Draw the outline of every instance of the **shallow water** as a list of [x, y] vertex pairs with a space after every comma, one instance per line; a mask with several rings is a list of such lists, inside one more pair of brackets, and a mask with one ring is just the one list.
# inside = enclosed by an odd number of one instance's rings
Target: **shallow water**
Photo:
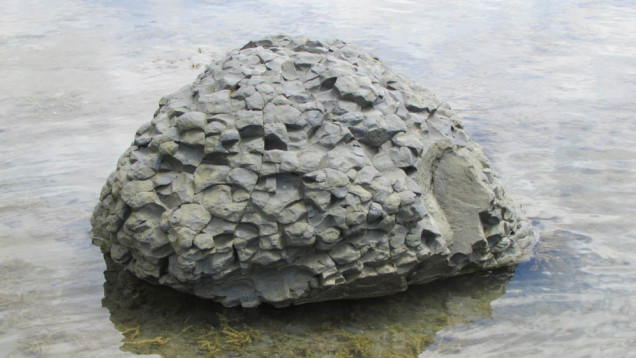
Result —
[[[0, 356], [110, 357], [140, 354], [200, 356], [215, 352], [222, 356], [416, 356], [633, 356], [636, 349], [636, 147], [636, 36], [636, 7], [632, 1], [417, 1], [413, 0], [289, 2], [281, 1], [88, 1], [4, 0], [0, 32], [0, 296]], [[526, 210], [542, 238], [531, 258], [515, 270], [473, 275], [411, 289], [404, 294], [380, 299], [307, 305], [284, 310], [266, 308], [256, 311], [230, 310], [164, 289], [148, 286], [120, 272], [108, 270], [98, 249], [90, 244], [89, 218], [105, 179], [141, 124], [150, 119], [160, 97], [194, 80], [207, 62], [251, 40], [275, 32], [346, 40], [379, 56], [396, 70], [425, 85], [459, 112], [473, 138], [482, 144], [495, 167]]]

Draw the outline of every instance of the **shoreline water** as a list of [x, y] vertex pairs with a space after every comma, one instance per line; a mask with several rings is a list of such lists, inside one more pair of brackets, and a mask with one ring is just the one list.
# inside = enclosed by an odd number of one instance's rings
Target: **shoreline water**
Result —
[[[635, 32], [636, 8], [627, 1], [604, 1], [596, 3], [520, 1], [485, 5], [481, 0], [441, 5], [434, 2], [301, 2], [290, 5], [274, 1], [234, 3], [191, 1], [184, 4], [71, 1], [9, 1], [0, 28], [0, 81], [7, 90], [0, 95], [0, 312], [0, 356], [21, 357], [39, 354], [52, 357], [133, 356], [126, 346], [127, 336], [112, 321], [112, 313], [102, 306], [105, 267], [99, 249], [91, 245], [89, 220], [101, 187], [139, 125], [150, 120], [160, 97], [194, 80], [205, 63], [259, 35], [284, 32], [343, 39], [379, 56], [397, 72], [410, 76], [453, 106], [518, 201], [522, 203], [542, 238], [530, 260], [521, 264], [505, 287], [505, 292], [489, 301], [488, 294], [477, 294], [474, 301], [489, 305], [492, 315], [469, 314], [465, 322], [442, 326], [423, 349], [422, 356], [459, 356], [628, 355], [634, 350], [636, 227], [631, 219], [636, 213], [636, 152], [632, 148], [636, 135], [634, 65], [636, 43], [628, 34]], [[463, 303], [464, 296], [438, 309], [439, 316]], [[427, 307], [403, 300], [396, 308], [422, 310]], [[302, 328], [290, 327], [292, 333], [303, 333]], [[174, 331], [183, 323], [173, 322]]]

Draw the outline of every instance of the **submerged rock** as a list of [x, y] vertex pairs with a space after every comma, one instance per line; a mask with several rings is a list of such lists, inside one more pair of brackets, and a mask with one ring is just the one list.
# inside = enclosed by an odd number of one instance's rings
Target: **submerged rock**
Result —
[[408, 286], [481, 269], [488, 269], [517, 262], [537, 237], [492, 170], [480, 147], [470, 139], [454, 112], [429, 91], [396, 74], [375, 57], [341, 41], [326, 42], [279, 36], [251, 42], [208, 67], [193, 84], [161, 99], [153, 120], [142, 126], [105, 185], [91, 220], [94, 240], [109, 257], [141, 278], [231, 306], [255, 307], [263, 302], [278, 306], [336, 299], [381, 296], [405, 290]]

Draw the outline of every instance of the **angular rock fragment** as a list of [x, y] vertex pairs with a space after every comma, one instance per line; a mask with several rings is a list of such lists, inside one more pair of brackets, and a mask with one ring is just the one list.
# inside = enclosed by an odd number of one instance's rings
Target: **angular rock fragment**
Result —
[[397, 75], [376, 58], [341, 41], [326, 42], [277, 35], [253, 42], [210, 65], [193, 84], [161, 99], [153, 121], [142, 126], [105, 185], [91, 219], [94, 240], [109, 257], [139, 277], [232, 306], [252, 307], [264, 303], [280, 306], [332, 299], [366, 297], [395, 293], [411, 285], [482, 269], [488, 269], [518, 261], [537, 239], [534, 231], [489, 165], [480, 147], [469, 138], [458, 117], [429, 91]]

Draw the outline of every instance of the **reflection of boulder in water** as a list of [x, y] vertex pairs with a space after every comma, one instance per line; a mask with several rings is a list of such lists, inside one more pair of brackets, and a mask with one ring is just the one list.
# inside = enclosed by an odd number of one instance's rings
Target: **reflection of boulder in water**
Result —
[[267, 357], [276, 354], [281, 357], [311, 356], [316, 355], [366, 357], [415, 356], [433, 341], [437, 331], [455, 323], [466, 323], [491, 318], [492, 312], [490, 303], [505, 293], [505, 287], [514, 273], [514, 268], [507, 268], [488, 273], [476, 273], [415, 287], [403, 293], [388, 297], [360, 300], [326, 302], [290, 307], [283, 312], [268, 306], [248, 310], [229, 308], [163, 287], [150, 285], [111, 264], [105, 274], [103, 306], [110, 311], [112, 323], [124, 334], [122, 350], [140, 354], [158, 354], [165, 357], [199, 356], [211, 353], [220, 356], [254, 356]]

